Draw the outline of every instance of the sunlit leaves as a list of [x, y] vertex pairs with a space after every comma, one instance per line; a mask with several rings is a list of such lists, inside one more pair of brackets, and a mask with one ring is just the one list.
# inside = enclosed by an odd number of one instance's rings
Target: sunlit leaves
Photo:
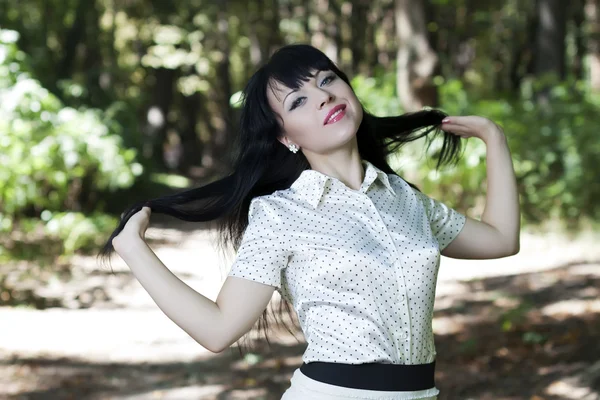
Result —
[[[442, 80], [437, 80], [441, 103], [440, 108], [451, 115], [480, 115], [491, 119], [502, 127], [508, 139], [517, 176], [526, 222], [533, 222], [553, 216], [575, 223], [581, 215], [595, 216], [600, 215], [600, 207], [596, 200], [600, 194], [600, 186], [597, 176], [596, 154], [600, 154], [600, 143], [597, 139], [596, 127], [600, 122], [597, 117], [598, 97], [586, 88], [570, 84], [555, 85], [551, 92], [551, 112], [537, 106], [532, 97], [537, 83], [531, 81], [524, 89], [521, 97], [510, 98], [505, 96], [490, 98], [482, 97], [475, 88], [467, 91], [462, 81], [454, 79]], [[463, 142], [464, 148], [463, 156], [457, 167], [446, 167], [436, 172], [431, 157], [438, 153], [441, 147], [441, 140], [433, 141], [426, 154], [425, 140], [408, 143], [390, 162], [392, 166], [410, 180], [414, 180], [422, 190], [436, 198], [445, 199], [450, 205], [459, 206], [453, 199], [460, 199], [465, 208], [476, 206], [485, 194], [484, 185], [486, 178], [486, 146], [481, 140], [470, 139]], [[367, 110], [377, 115], [396, 115], [402, 112], [394, 97], [394, 76], [390, 74], [381, 78], [356, 77], [353, 81], [353, 86]], [[480, 208], [474, 211], [478, 214], [482, 212]]]
[[88, 179], [92, 185], [87, 191], [113, 191], [131, 186], [136, 178], [143, 172], [140, 164], [136, 163], [136, 150], [123, 148], [121, 137], [117, 135], [122, 128], [108, 116], [114, 111], [110, 107], [107, 113], [91, 109], [77, 109], [66, 107], [36, 80], [31, 78], [24, 65], [16, 56], [20, 54], [14, 43], [14, 36], [0, 30], [0, 52], [2, 56], [0, 83], [0, 209], [0, 229], [12, 229], [12, 219], [30, 206], [44, 210], [50, 233], [64, 226], [65, 251], [71, 252], [97, 234], [93, 220], [87, 220], [82, 216], [71, 216], [67, 211], [60, 221], [54, 219], [52, 212], [76, 206], [82, 179]]

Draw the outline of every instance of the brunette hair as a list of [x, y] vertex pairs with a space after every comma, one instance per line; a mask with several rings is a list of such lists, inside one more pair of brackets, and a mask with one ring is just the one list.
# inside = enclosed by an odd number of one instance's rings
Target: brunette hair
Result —
[[[153, 214], [167, 214], [184, 221], [201, 222], [215, 221], [218, 231], [218, 244], [220, 248], [231, 247], [237, 251], [248, 223], [249, 204], [253, 198], [289, 188], [304, 170], [310, 169], [309, 163], [301, 151], [294, 153], [277, 140], [282, 134], [279, 117], [271, 108], [267, 99], [267, 90], [272, 90], [274, 84], [278, 83], [290, 89], [298, 89], [317, 71], [332, 71], [350, 86], [350, 80], [323, 52], [307, 44], [292, 44], [280, 48], [252, 76], [243, 91], [239, 132], [232, 151], [233, 168], [230, 174], [207, 185], [182, 191], [175, 194], [142, 201], [131, 206], [122, 214], [120, 222], [98, 255], [105, 262], [109, 262], [113, 252], [112, 239], [120, 233], [131, 216], [137, 212], [147, 203]], [[372, 114], [363, 108], [363, 119], [356, 134], [360, 157], [388, 174], [397, 174], [388, 164], [387, 157], [407, 143], [425, 137], [429, 146], [437, 135], [444, 137], [441, 149], [437, 155], [436, 169], [443, 165], [458, 162], [462, 148], [460, 138], [439, 129], [442, 119], [447, 115], [441, 111], [431, 109], [395, 116], [379, 117]], [[285, 327], [293, 336], [293, 332], [282, 318], [284, 309], [292, 318], [292, 307], [282, 296], [277, 315], [273, 312], [276, 324]], [[267, 307], [255, 325], [259, 334], [263, 332], [266, 342], [270, 344], [268, 335], [269, 325]], [[246, 347], [238, 340], [241, 355]], [[416, 186], [408, 182], [414, 188], [418, 190]]]

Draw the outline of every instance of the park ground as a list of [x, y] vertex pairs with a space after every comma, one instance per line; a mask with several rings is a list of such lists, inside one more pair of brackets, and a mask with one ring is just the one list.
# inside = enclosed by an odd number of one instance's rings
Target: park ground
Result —
[[[36, 267], [31, 261], [1, 267], [0, 275], [5, 282], [14, 281], [13, 290], [21, 302], [0, 307], [0, 399], [18, 400], [57, 399], [112, 399], [116, 400], [153, 399], [278, 399], [287, 388], [293, 371], [299, 367], [305, 345], [300, 331], [296, 339], [284, 331], [272, 333], [270, 347], [261, 339], [254, 340], [256, 349], [242, 358], [235, 347], [217, 354], [205, 350], [163, 314], [131, 274], [120, 258], [113, 258], [113, 271], [101, 268], [94, 257], [76, 256], [63, 272], [26, 274]], [[523, 232], [520, 254], [499, 260], [458, 260], [443, 258], [437, 286], [434, 325], [437, 350], [436, 385], [441, 391], [439, 399], [549, 400], [566, 399], [600, 400], [600, 248], [597, 234], [589, 233], [570, 238], [558, 233]], [[154, 251], [169, 268], [193, 288], [215, 300], [232, 255], [221, 256], [215, 249], [214, 231], [198, 229], [189, 224], [157, 223], [153, 221], [147, 235]]]

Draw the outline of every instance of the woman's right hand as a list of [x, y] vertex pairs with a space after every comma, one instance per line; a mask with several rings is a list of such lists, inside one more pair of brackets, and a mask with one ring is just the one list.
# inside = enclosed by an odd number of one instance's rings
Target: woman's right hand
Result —
[[130, 217], [123, 229], [118, 235], [113, 238], [112, 244], [116, 251], [116, 247], [125, 242], [132, 239], [140, 239], [145, 240], [145, 233], [148, 227], [151, 213], [151, 207], [143, 207], [142, 209]]

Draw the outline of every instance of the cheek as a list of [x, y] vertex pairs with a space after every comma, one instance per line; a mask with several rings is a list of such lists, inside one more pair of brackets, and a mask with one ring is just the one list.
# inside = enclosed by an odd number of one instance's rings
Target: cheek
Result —
[[356, 110], [357, 122], [361, 122], [363, 118], [363, 110], [361, 105], [357, 100], [356, 104], [355, 109]]
[[363, 109], [359, 101], [355, 96], [353, 100], [351, 100], [352, 106], [354, 113], [355, 118], [354, 119], [357, 124], [361, 124], [363, 117]]
[[310, 141], [311, 132], [315, 132], [315, 125], [314, 116], [312, 119], [308, 116], [300, 112], [295, 114], [292, 118], [287, 118], [285, 124], [284, 131], [287, 136], [294, 141], [298, 143], [304, 143], [307, 139]]
[[357, 117], [359, 117], [362, 119], [363, 112], [361, 104], [355, 93], [350, 89], [352, 88], [348, 88], [348, 93], [346, 98], [347, 98], [353, 109]]

